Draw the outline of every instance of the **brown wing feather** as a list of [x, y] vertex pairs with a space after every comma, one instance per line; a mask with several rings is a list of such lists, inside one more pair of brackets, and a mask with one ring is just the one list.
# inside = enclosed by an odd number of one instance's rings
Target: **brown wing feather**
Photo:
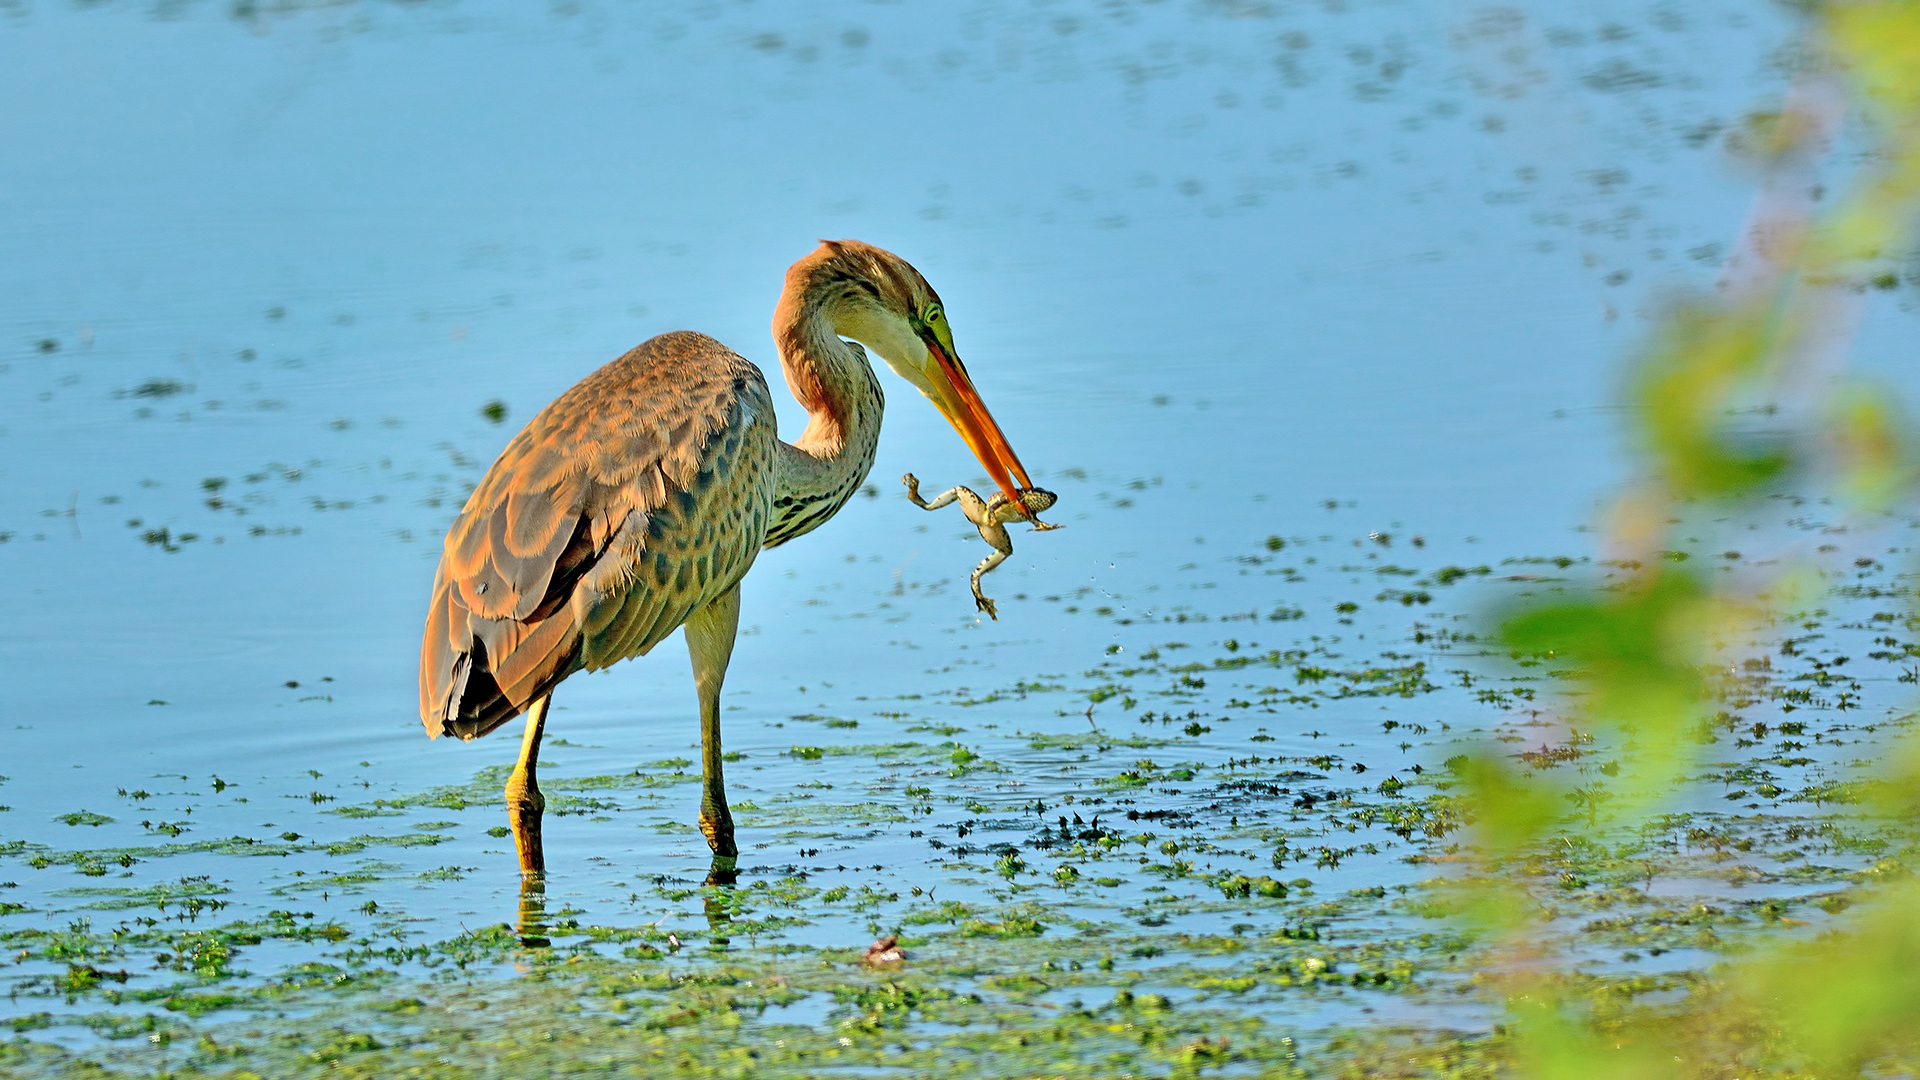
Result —
[[477, 737], [506, 722], [576, 669], [596, 669], [649, 650], [693, 612], [739, 581], [764, 540], [773, 487], [774, 424], [771, 398], [759, 369], [710, 338], [685, 332], [657, 336], [588, 376], [535, 416], [504, 450], [473, 493], [446, 536], [422, 646], [420, 715], [429, 733]]

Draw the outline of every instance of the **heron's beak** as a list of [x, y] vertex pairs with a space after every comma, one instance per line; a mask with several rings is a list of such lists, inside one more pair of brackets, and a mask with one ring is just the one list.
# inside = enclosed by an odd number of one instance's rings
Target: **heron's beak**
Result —
[[942, 346], [932, 333], [922, 336], [932, 362], [929, 381], [933, 390], [930, 398], [961, 436], [992, 478], [1015, 505], [1021, 505], [1020, 492], [1033, 486], [1025, 470], [973, 385], [962, 363]]

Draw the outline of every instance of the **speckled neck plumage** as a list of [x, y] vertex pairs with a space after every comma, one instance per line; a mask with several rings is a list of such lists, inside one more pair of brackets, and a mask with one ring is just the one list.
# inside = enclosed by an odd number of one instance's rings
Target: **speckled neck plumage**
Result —
[[776, 496], [765, 546], [772, 547], [809, 532], [837, 512], [862, 485], [875, 459], [884, 402], [883, 393], [863, 348], [842, 339], [834, 329], [834, 310], [839, 292], [830, 285], [791, 281], [776, 314], [775, 335], [789, 387], [809, 413], [809, 423], [797, 442], [779, 444]]

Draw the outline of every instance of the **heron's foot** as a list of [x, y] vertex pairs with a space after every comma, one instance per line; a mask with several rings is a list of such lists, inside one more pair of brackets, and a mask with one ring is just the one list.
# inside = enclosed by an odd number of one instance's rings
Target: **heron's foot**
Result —
[[1031, 519], [1033, 527], [1032, 531], [1049, 531], [1064, 527], [1062, 523], [1044, 522], [1036, 518]]
[[738, 852], [734, 837], [734, 825], [724, 799], [703, 801], [698, 820], [698, 825], [717, 861], [721, 859], [733, 860], [737, 858]]
[[994, 600], [977, 592], [975, 594], [977, 609], [989, 615], [992, 620], [997, 621], [997, 610]]
[[541, 828], [545, 801], [533, 777], [525, 770], [517, 769], [510, 775], [504, 791], [510, 826], [514, 839], [523, 878], [537, 878], [544, 874], [544, 854]]

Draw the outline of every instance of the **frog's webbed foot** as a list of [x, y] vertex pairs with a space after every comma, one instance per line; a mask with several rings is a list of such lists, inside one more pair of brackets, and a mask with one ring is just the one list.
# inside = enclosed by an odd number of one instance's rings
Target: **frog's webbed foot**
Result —
[[981, 594], [976, 585], [975, 594], [977, 610], [987, 613], [992, 620], [997, 621], [997, 609], [995, 603], [992, 599]]

